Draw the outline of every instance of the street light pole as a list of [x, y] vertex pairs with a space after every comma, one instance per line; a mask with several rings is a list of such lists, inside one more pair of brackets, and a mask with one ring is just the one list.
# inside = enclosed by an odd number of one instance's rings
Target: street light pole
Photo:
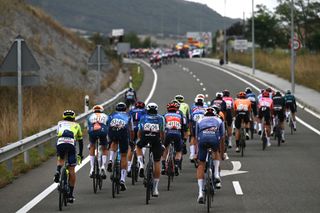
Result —
[[226, 20], [226, 0], [224, 0], [224, 64], [225, 64], [227, 63], [226, 58], [226, 53], [227, 49], [226, 44], [227, 43], [226, 40], [226, 35], [227, 37], [226, 32], [226, 22], [225, 24]]
[[295, 89], [295, 78], [294, 74], [295, 68], [295, 59], [294, 42], [294, 2], [295, 1], [291, 0], [291, 90], [294, 95]]
[[254, 24], [254, 0], [252, 0], [252, 73], [254, 76], [255, 72], [255, 39]]

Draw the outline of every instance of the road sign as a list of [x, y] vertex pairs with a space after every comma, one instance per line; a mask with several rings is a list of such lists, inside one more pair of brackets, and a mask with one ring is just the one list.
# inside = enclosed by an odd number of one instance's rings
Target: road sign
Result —
[[[23, 37], [19, 36], [15, 39], [21, 39], [21, 71], [38, 71], [40, 68], [37, 62], [31, 52], [26, 43], [22, 38]], [[1, 66], [1, 72], [18, 72], [18, 55], [17, 40], [15, 40], [10, 49], [3, 62]]]
[[[294, 46], [293, 47], [295, 51], [297, 51], [301, 48], [302, 44], [301, 46], [301, 41], [298, 39], [293, 39], [293, 44]], [[291, 45], [292, 43], [290, 38], [289, 44], [289, 48], [291, 49]]]
[[123, 43], [118, 43], [117, 46], [117, 51], [118, 55], [123, 54], [127, 54], [130, 50], [130, 43], [126, 43], [122, 42]]
[[245, 39], [236, 39], [234, 42], [234, 49], [239, 50], [247, 50], [248, 48], [248, 41]]
[[[96, 65], [100, 64], [101, 65], [108, 64], [109, 62], [106, 56], [106, 55], [101, 47], [101, 45], [97, 45], [97, 46], [92, 54], [89, 59], [88, 64], [91, 65]], [[101, 49], [102, 51], [100, 51]], [[99, 56], [100, 54], [100, 58]]]

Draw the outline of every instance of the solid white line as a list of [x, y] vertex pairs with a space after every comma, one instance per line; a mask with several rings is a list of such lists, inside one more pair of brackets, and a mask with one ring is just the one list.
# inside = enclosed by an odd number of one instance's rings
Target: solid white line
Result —
[[240, 185], [239, 181], [232, 181], [236, 196], [237, 195], [243, 195], [243, 192]]
[[[259, 91], [259, 88], [250, 82], [240, 77], [235, 74], [216, 66], [209, 64], [208, 64], [204, 62], [196, 61], [198, 63], [217, 69], [230, 75], [242, 81], [258, 91]], [[320, 135], [320, 131], [312, 126], [308, 124], [300, 118], [297, 115], [296, 117], [297, 121], [298, 121], [303, 125], [319, 135]], [[271, 86], [257, 79], [252, 79], [266, 86], [267, 87], [271, 87]], [[246, 77], [250, 77], [249, 75]]]
[[[58, 184], [57, 183], [53, 183], [42, 192], [39, 194], [25, 205], [20, 209], [16, 212], [20, 213], [24, 213], [29, 211], [42, 200], [46, 197], [53, 191], [55, 190]], [[152, 88], [146, 100], [145, 101], [146, 105], [149, 102], [153, 95], [155, 91], [158, 77], [156, 72], [154, 69], [153, 70], [149, 64], [143, 61], [141, 61], [152, 69], [154, 75], [154, 79], [153, 83]], [[85, 165], [89, 162], [89, 156], [87, 156], [82, 162], [81, 164], [76, 166], [75, 171], [76, 172], [77, 172]]]

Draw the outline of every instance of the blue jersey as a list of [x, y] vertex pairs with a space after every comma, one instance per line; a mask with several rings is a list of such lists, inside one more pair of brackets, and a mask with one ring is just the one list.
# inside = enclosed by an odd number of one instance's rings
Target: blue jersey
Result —
[[191, 111], [190, 121], [191, 121], [194, 127], [195, 127], [196, 122], [202, 119], [204, 115], [205, 111], [205, 108], [201, 106], [194, 106]]
[[246, 96], [246, 98], [250, 100], [252, 104], [253, 103], [257, 103], [257, 99], [255, 94], [253, 93], [247, 93]]
[[182, 114], [178, 112], [174, 113], [175, 112], [169, 112], [164, 115], [165, 123], [165, 130], [166, 134], [177, 134], [181, 135], [183, 130], [185, 129], [184, 126], [184, 119], [183, 114]]
[[134, 108], [132, 109], [131, 109], [129, 113], [131, 118], [131, 129], [135, 131], [138, 131], [138, 124], [141, 118], [142, 117], [146, 114], [146, 110], [144, 109]]
[[113, 112], [109, 117], [107, 124], [108, 128], [114, 130], [118, 131], [124, 129], [125, 129], [129, 130], [130, 126], [129, 128], [130, 120], [131, 120], [129, 114], [126, 112]]
[[200, 142], [202, 139], [207, 140], [213, 140], [218, 141], [222, 138], [225, 133], [224, 124], [221, 119], [218, 118], [214, 116], [204, 116], [201, 120], [196, 123], [196, 136]]
[[142, 135], [145, 136], [159, 137], [161, 132], [165, 131], [164, 130], [164, 120], [163, 116], [156, 114], [158, 115], [154, 115], [146, 114], [140, 119], [139, 126], [139, 131], [141, 131]]
[[206, 108], [209, 106], [205, 103], [204, 102], [203, 106], [196, 105], [195, 103], [193, 104], [192, 104], [190, 112], [191, 114], [193, 112], [195, 108], [200, 108], [198, 107]]
[[88, 116], [87, 120], [88, 128], [87, 126], [88, 133], [101, 131], [103, 132], [107, 132], [107, 124], [108, 116], [104, 113], [93, 113]]

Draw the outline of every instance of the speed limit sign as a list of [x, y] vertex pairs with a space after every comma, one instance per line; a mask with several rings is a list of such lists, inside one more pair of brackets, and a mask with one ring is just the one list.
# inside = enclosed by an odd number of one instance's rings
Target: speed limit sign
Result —
[[[298, 51], [301, 47], [301, 41], [298, 39], [294, 39], [293, 42], [293, 47], [295, 51]], [[291, 48], [291, 45], [292, 43], [290, 39], [289, 44], [289, 48]]]

